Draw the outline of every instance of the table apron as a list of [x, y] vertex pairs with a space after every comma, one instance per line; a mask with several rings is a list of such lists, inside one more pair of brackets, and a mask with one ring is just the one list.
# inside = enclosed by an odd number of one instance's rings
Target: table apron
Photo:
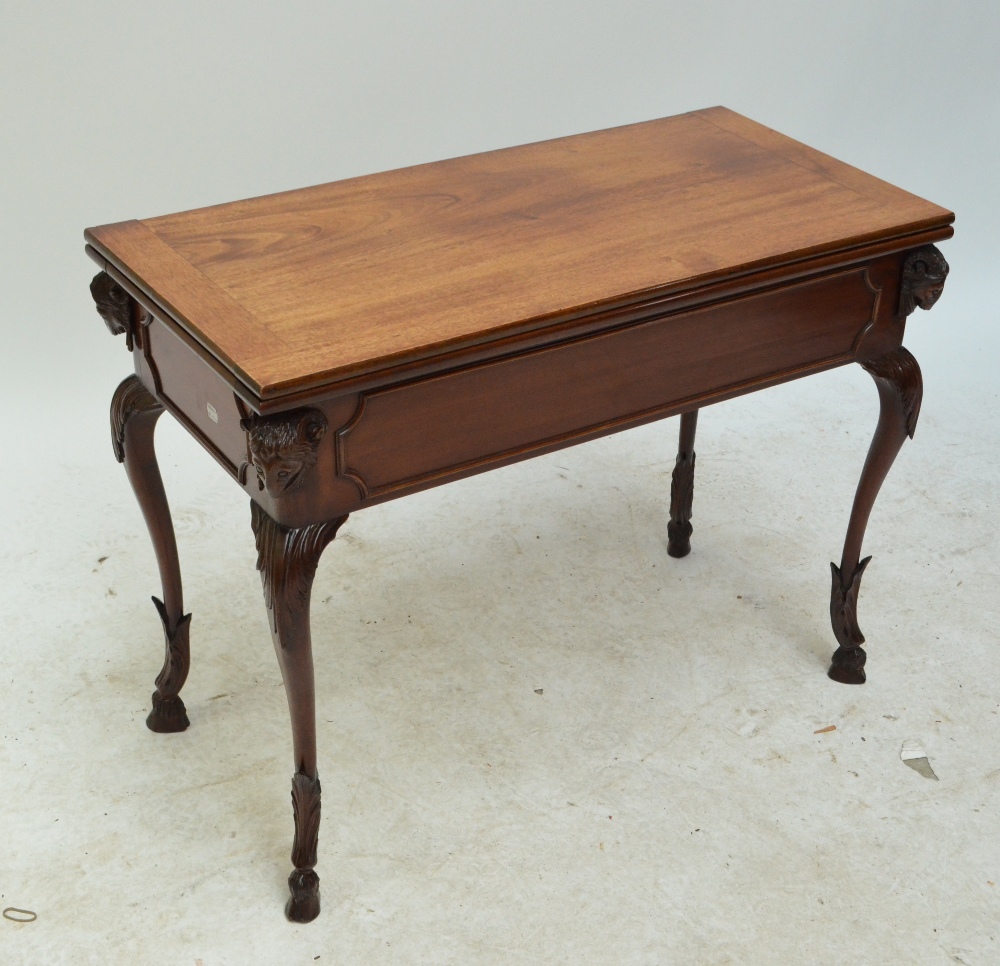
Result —
[[903, 322], [896, 313], [901, 255], [893, 254], [869, 262], [553, 344], [368, 391], [328, 396], [312, 404], [323, 411], [330, 429], [320, 446], [316, 465], [294, 490], [275, 498], [260, 490], [247, 467], [249, 457], [244, 420], [251, 414], [224, 379], [200, 357], [186, 335], [154, 318], [140, 341], [136, 370], [147, 385], [275, 520], [291, 527], [326, 519], [422, 489], [861, 358], [882, 354], [902, 342]]
[[902, 340], [902, 327], [895, 318], [895, 267], [883, 272], [864, 266], [714, 304], [480, 365], [361, 394], [353, 419], [336, 434], [337, 475], [353, 480], [364, 503], [581, 441], [851, 360], [878, 341], [880, 351]]

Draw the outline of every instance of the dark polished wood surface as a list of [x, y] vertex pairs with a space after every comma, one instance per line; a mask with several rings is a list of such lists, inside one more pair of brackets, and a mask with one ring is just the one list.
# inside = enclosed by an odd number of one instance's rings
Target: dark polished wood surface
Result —
[[720, 107], [680, 116], [173, 215], [87, 230], [88, 253], [101, 267], [91, 292], [110, 333], [124, 336], [136, 370], [116, 391], [111, 411], [114, 454], [124, 464], [150, 531], [161, 573], [165, 656], [147, 724], [154, 731], [182, 731], [191, 723], [179, 693], [188, 672], [190, 615], [184, 615], [175, 539], [152, 444], [156, 420], [168, 409], [249, 495], [264, 598], [292, 721], [294, 839], [288, 917], [307, 922], [320, 912], [317, 857], [320, 803], [309, 601], [318, 559], [352, 511], [672, 414], [683, 414], [670, 496], [667, 553], [681, 558], [691, 551], [696, 426], [700, 410], [711, 403], [850, 362], [859, 362], [876, 380], [881, 411], [852, 509], [840, 565], [832, 564], [830, 618], [838, 646], [828, 673], [836, 682], [863, 684], [867, 657], [857, 615], [864, 532], [878, 492], [902, 444], [915, 430], [922, 394], [921, 369], [902, 343], [908, 316], [937, 302], [949, 269], [934, 243], [952, 236], [951, 213]]

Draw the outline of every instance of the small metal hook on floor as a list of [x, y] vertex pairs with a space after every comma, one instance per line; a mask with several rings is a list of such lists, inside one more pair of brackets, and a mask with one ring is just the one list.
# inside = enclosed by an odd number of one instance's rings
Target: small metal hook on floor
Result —
[[4, 918], [14, 922], [23, 923], [31, 922], [37, 920], [37, 914], [32, 911], [13, 907], [7, 907], [1, 912]]

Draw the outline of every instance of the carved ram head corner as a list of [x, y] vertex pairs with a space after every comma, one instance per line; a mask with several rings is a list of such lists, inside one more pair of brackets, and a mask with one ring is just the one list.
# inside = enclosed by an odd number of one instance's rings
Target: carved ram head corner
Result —
[[259, 488], [273, 498], [279, 497], [297, 484], [305, 471], [316, 464], [319, 443], [327, 431], [327, 420], [323, 413], [315, 409], [307, 408], [265, 417], [251, 417], [243, 422], [248, 435], [248, 461], [255, 470]]
[[98, 312], [112, 335], [126, 334], [127, 349], [132, 350], [132, 300], [128, 293], [105, 272], [100, 272], [92, 280], [90, 290]]
[[931, 245], [911, 253], [904, 262], [900, 294], [900, 316], [905, 317], [911, 314], [918, 305], [921, 309], [928, 310], [940, 299], [949, 270], [949, 265], [941, 253], [935, 246]]

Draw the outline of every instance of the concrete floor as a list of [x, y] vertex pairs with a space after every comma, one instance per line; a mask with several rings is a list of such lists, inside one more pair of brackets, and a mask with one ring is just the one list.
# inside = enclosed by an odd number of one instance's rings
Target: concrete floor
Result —
[[[291, 835], [289, 723], [259, 590], [245, 498], [167, 416], [159, 429], [160, 458], [173, 504], [192, 623], [193, 668], [184, 695], [193, 726], [183, 735], [155, 736], [143, 726], [162, 645], [150, 593], [159, 593], [151, 549], [124, 475], [111, 456], [102, 401], [69, 412], [74, 436], [56, 457], [44, 422], [8, 421], [8, 506], [0, 541], [3, 699], [0, 709], [0, 904], [35, 910], [35, 923], [0, 922], [0, 963], [5, 964], [699, 964], [994, 964], [1000, 961], [1000, 698], [997, 652], [996, 419], [970, 422], [955, 389], [934, 385], [934, 360], [923, 359], [929, 388], [921, 425], [889, 476], [869, 528], [859, 621], [869, 640], [869, 684], [857, 689], [830, 683], [829, 581], [878, 404], [869, 378], [855, 366], [704, 410], [699, 428], [693, 554], [680, 562], [665, 555], [665, 531], [677, 420], [662, 422], [354, 515], [324, 557], [312, 593], [324, 807], [319, 852], [324, 912], [313, 925], [289, 925], [282, 916]], [[923, 776], [899, 758], [904, 740], [920, 742], [939, 781]]]

